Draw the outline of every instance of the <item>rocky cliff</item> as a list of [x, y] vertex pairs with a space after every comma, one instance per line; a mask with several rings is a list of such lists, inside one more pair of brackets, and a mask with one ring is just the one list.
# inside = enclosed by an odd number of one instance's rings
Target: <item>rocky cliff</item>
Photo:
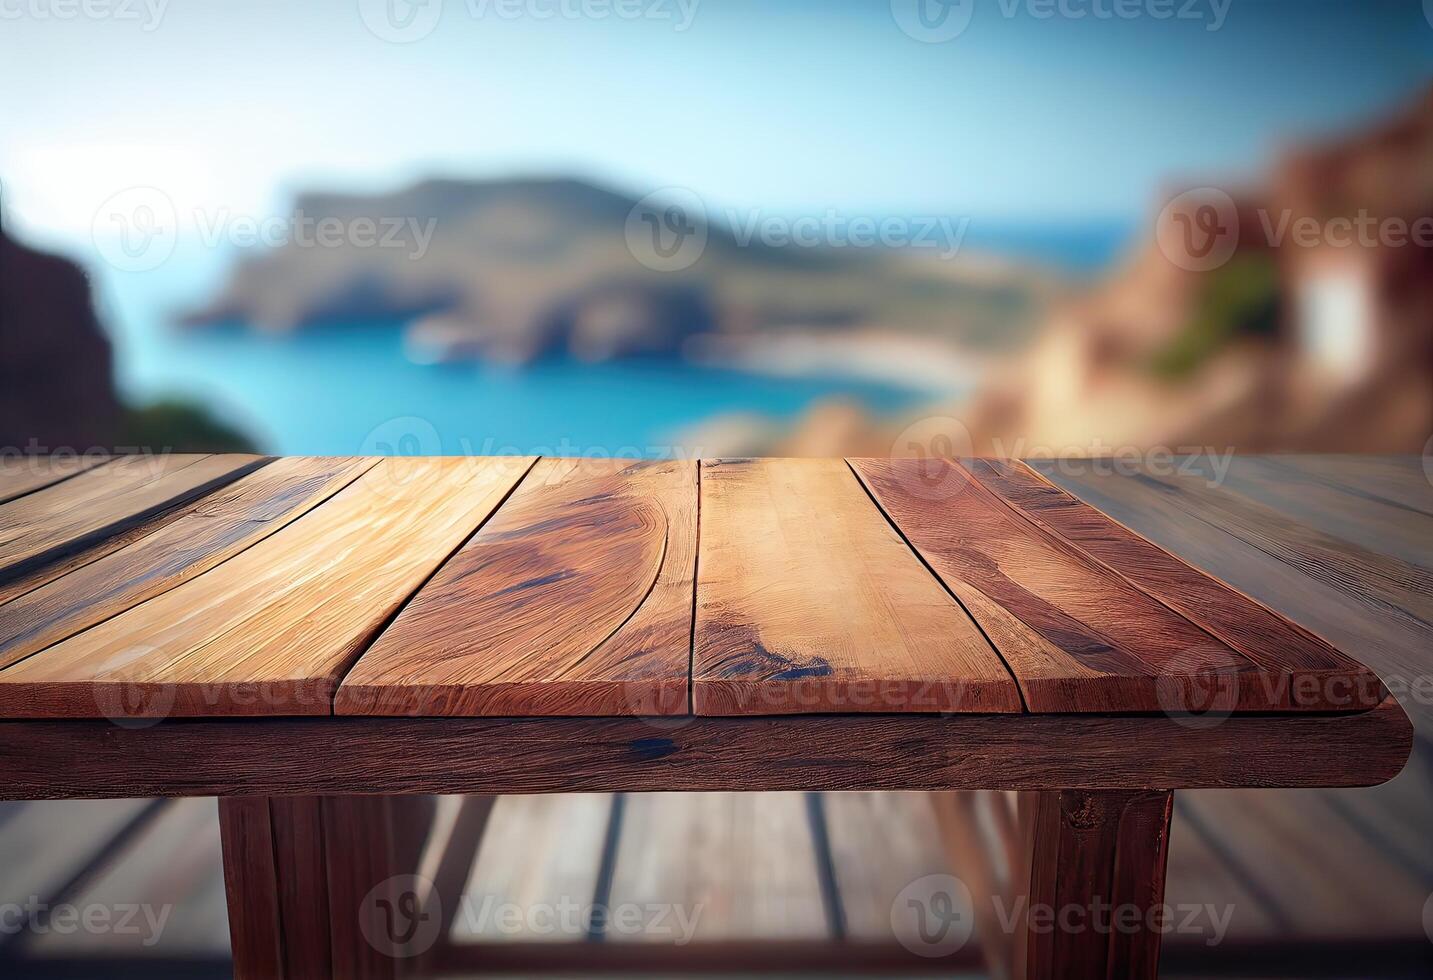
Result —
[[110, 344], [94, 313], [89, 282], [79, 267], [63, 259], [23, 247], [0, 230], [0, 350], [0, 450], [40, 453], [64, 448], [80, 452], [114, 445], [121, 412], [112, 379]]

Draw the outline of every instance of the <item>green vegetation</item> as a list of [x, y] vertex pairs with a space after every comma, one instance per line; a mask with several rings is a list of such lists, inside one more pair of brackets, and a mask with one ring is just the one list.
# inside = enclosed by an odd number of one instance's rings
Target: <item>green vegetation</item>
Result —
[[1241, 337], [1266, 337], [1275, 334], [1280, 318], [1280, 292], [1276, 262], [1270, 255], [1243, 255], [1206, 276], [1192, 316], [1182, 331], [1162, 350], [1155, 355], [1151, 367], [1155, 374], [1167, 380], [1181, 380], [1191, 375], [1229, 343]]
[[117, 445], [181, 452], [257, 452], [254, 443], [247, 435], [217, 420], [203, 408], [180, 400], [166, 399], [148, 405], [126, 408], [120, 423]]

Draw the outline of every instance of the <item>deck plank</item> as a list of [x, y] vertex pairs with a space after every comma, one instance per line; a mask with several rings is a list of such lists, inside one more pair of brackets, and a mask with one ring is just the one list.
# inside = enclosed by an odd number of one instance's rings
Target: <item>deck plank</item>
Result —
[[172, 454], [161, 456], [127, 456], [0, 506], [0, 580], [10, 580], [56, 560], [100, 538], [112, 535], [153, 515], [193, 499], [264, 464], [264, 457], [245, 455]]
[[342, 488], [375, 464], [373, 459], [314, 458], [282, 458], [215, 492], [160, 529], [5, 604], [0, 605], [0, 669], [175, 587], [279, 530]]
[[334, 710], [339, 714], [424, 715], [652, 715], [686, 713], [694, 567], [697, 556], [697, 470], [695, 462], [566, 459], [544, 459], [487, 525], [438, 572], [354, 666], [339, 689]]
[[[1411, 496], [1412, 486], [1402, 495], [1396, 490], [1384, 494], [1377, 469], [1366, 478], [1353, 469], [1337, 475], [1316, 466], [1307, 468], [1298, 457], [1234, 457], [1221, 477], [1206, 466], [1200, 471], [1216, 479], [1220, 491], [1237, 494], [1278, 511], [1282, 516], [1343, 541], [1355, 543], [1406, 563], [1433, 570], [1433, 484], [1424, 477], [1421, 502]], [[1409, 502], [1400, 501], [1397, 496], [1409, 497]]]
[[1425, 694], [1407, 695], [1429, 673], [1424, 651], [1433, 649], [1433, 613], [1426, 608], [1433, 590], [1426, 571], [1352, 542], [1340, 541], [1231, 492], [1207, 487], [1200, 477], [1158, 479], [1143, 475], [1132, 477], [1093, 474], [1041, 462], [1035, 468], [1087, 502], [1187, 562], [1211, 574], [1344, 650], [1357, 651], [1359, 660], [1377, 672], [1425, 739], [1433, 738], [1433, 710]]
[[665, 943], [820, 938], [828, 935], [805, 801], [800, 793], [665, 793], [628, 796], [610, 896], [613, 918], [607, 929], [607, 941]]
[[1315, 710], [1375, 707], [1387, 693], [1372, 670], [1340, 653], [1331, 644], [1146, 540], [1049, 481], [1023, 463], [979, 459], [967, 465], [982, 483], [1038, 526], [1076, 546], [1135, 587], [1219, 639], [1268, 673], [1271, 684], [1288, 684], [1288, 690], [1271, 697], [1271, 703]]
[[894, 906], [904, 890], [930, 875], [965, 875], [967, 870], [953, 867], [943, 849], [936, 819], [928, 795], [915, 793], [823, 793], [834, 873], [842, 906], [847, 939], [856, 942], [887, 943], [916, 941], [913, 918]]
[[604, 836], [612, 806], [610, 794], [556, 794], [552, 795], [506, 795], [497, 799], [472, 865], [457, 913], [452, 919], [451, 938], [454, 943], [503, 942], [558, 943], [584, 941], [600, 867]]
[[214, 569], [0, 672], [0, 712], [11, 717], [190, 717], [228, 715], [329, 714], [338, 677], [373, 636], [447, 557], [489, 516], [535, 461], [529, 457], [481, 459], [385, 459], [315, 510]]
[[1275, 683], [1248, 658], [1139, 589], [1068, 542], [1045, 531], [1003, 501], [962, 464], [946, 460], [933, 464], [949, 470], [937, 483], [941, 497], [936, 507], [929, 498], [929, 461], [868, 459], [850, 461], [881, 507], [982, 626], [1018, 679], [1029, 710], [1047, 712], [1143, 712], [1193, 710], [1213, 706], [1237, 711], [1291, 708], [1287, 684]]
[[702, 462], [701, 533], [693, 662], [693, 707], [697, 714], [728, 715], [842, 711], [955, 711], [1008, 712], [1021, 710], [1018, 691], [1004, 665], [974, 623], [890, 527], [842, 460], [767, 459]]
[[[120, 915], [129, 920], [123, 929], [38, 934], [24, 946], [28, 957], [110, 957], [126, 959], [191, 956], [220, 958], [228, 955], [227, 916], [219, 850], [219, 829], [214, 799], [196, 798], [172, 802], [161, 815], [115, 864], [68, 901], [77, 907], [112, 909], [118, 923]], [[126, 909], [141, 905], [138, 915], [128, 916]]]

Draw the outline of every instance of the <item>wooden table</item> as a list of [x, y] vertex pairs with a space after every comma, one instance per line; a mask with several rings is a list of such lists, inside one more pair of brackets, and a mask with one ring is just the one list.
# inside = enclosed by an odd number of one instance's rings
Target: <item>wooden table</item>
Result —
[[[519, 458], [287, 458], [175, 456], [7, 461], [0, 473], [0, 787], [13, 799], [219, 795], [236, 970], [242, 977], [393, 976], [404, 961], [426, 897], [396, 815], [412, 794], [707, 790], [1016, 790], [1025, 916], [1008, 932], [1010, 973], [1033, 977], [1154, 975], [1162, 932], [1146, 912], [1161, 905], [1172, 790], [1187, 787], [1362, 786], [1391, 779], [1409, 757], [1413, 729], [1373, 672], [1311, 633], [1168, 554], [1021, 463], [990, 460], [730, 460], [650, 462]], [[1041, 912], [1105, 907], [1140, 911], [1128, 928], [1046, 927]]]

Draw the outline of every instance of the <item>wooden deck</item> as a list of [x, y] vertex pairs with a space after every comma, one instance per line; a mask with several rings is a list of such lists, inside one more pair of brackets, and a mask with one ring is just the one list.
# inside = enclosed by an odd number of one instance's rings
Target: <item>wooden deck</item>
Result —
[[[1399, 699], [1419, 732], [1412, 762], [1385, 786], [1361, 790], [1187, 791], [1178, 794], [1171, 842], [1167, 901], [1233, 908], [1226, 937], [1211, 947], [1208, 932], [1167, 937], [1163, 963], [1167, 975], [1420, 976], [1433, 969], [1433, 946], [1421, 919], [1433, 885], [1433, 485], [1419, 458], [1278, 457], [1238, 459], [1217, 487], [1211, 473], [1109, 475], [1039, 464], [1051, 479], [1150, 540], [1293, 620], [1374, 668]], [[906, 954], [892, 931], [890, 904], [903, 887], [926, 874], [972, 872], [945, 851], [931, 800], [921, 794], [517, 796], [498, 800], [472, 867], [464, 909], [453, 922], [453, 940], [493, 968], [522, 972], [650, 966], [670, 974], [681, 964], [720, 971], [752, 965], [913, 972], [929, 964]], [[149, 903], [173, 908], [158, 942], [145, 947], [142, 936], [42, 932], [32, 926], [0, 940], [6, 975], [89, 975], [133, 959], [143, 975], [226, 975], [227, 936], [214, 804], [207, 800], [0, 804], [1, 903], [23, 904], [31, 894], [55, 904]], [[496, 909], [594, 902], [614, 905], [700, 907], [690, 946], [674, 953], [649, 934], [504, 925]], [[180, 468], [167, 480], [164, 501], [182, 499], [209, 476]], [[39, 545], [15, 540], [7, 545], [25, 560]], [[152, 534], [165, 511], [144, 518]], [[439, 815], [453, 813], [457, 801], [443, 800]]]

